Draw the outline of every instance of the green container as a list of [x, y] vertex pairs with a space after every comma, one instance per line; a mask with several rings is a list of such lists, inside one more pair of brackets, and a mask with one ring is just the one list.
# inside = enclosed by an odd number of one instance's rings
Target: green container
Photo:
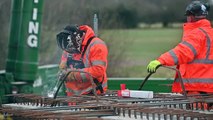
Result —
[[43, 0], [24, 0], [23, 3], [21, 18], [20, 36], [18, 42], [18, 46], [16, 58], [15, 67], [15, 72], [14, 77], [16, 81], [25, 81], [32, 82], [36, 79], [37, 75], [38, 67], [38, 58], [40, 34], [41, 25], [42, 9], [43, 4]]
[[[149, 78], [151, 79], [147, 80], [142, 89], [142, 90], [147, 91], [145, 90], [150, 91], [152, 91], [156, 93], [167, 93], [171, 92], [171, 86], [174, 80], [171, 78], [168, 79], [164, 78]], [[108, 81], [108, 89], [111, 90], [119, 90], [120, 88], [120, 84], [126, 84], [126, 88], [132, 90], [138, 90], [140, 86], [144, 79], [145, 78], [109, 78]]]

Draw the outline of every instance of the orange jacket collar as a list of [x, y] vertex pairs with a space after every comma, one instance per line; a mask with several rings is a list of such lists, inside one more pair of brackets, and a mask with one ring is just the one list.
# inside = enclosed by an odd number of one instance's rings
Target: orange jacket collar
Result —
[[196, 28], [203, 27], [210, 27], [211, 25], [210, 21], [207, 20], [207, 19], [203, 19], [195, 22], [189, 23], [184, 23], [183, 26], [183, 30], [186, 31], [190, 31]]
[[82, 44], [83, 46], [86, 45], [87, 42], [90, 37], [95, 36], [95, 34], [91, 27], [90, 27], [86, 25], [82, 25], [81, 27], [80, 25], [80, 30], [84, 30], [86, 32], [85, 37]]

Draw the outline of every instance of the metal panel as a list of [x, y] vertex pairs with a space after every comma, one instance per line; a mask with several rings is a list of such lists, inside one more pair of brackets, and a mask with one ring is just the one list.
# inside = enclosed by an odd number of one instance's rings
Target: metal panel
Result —
[[8, 56], [6, 62], [6, 71], [8, 72], [12, 72], [10, 73], [14, 72], [15, 68], [15, 64], [17, 52], [18, 46], [17, 46], [18, 44], [20, 32], [21, 19], [22, 13], [21, 11], [22, 7], [23, 0], [13, 0], [12, 7], [12, 14], [10, 28], [10, 35], [8, 48], [9, 48], [8, 52]]
[[23, 2], [23, 6], [21, 20], [20, 38], [19, 40], [17, 53], [15, 67], [15, 79], [17, 80], [32, 81], [32, 82], [36, 79], [38, 66], [38, 53], [40, 34], [41, 21], [42, 9], [43, 1], [41, 0], [24, 0]]

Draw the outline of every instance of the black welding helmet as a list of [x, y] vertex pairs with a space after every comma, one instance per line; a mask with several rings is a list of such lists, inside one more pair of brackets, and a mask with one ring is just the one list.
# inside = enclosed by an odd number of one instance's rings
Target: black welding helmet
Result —
[[188, 16], [192, 15], [199, 18], [199, 17], [202, 18], [207, 16], [208, 14], [208, 12], [210, 8], [209, 4], [201, 2], [202, 1], [194, 0], [196, 1], [192, 1], [186, 8], [185, 15]]
[[76, 25], [69, 25], [65, 27], [62, 31], [58, 33], [56, 37], [57, 39], [57, 43], [58, 45], [61, 49], [67, 51], [65, 52], [74, 53], [80, 53], [81, 51], [82, 38], [83, 32], [83, 31], [78, 29], [80, 28]]

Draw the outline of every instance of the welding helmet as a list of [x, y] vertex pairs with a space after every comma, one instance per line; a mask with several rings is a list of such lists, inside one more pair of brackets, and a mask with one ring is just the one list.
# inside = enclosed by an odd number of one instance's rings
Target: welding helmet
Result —
[[198, 18], [205, 18], [208, 14], [209, 8], [210, 10], [210, 6], [206, 3], [200, 2], [202, 1], [194, 0], [196, 1], [192, 1], [186, 8], [185, 15], [188, 16], [192, 15]]
[[67, 26], [60, 32], [56, 35], [57, 41], [58, 46], [63, 50], [65, 50], [67, 52], [72, 54], [73, 53], [80, 53], [81, 51], [82, 38], [83, 34], [84, 31], [80, 30], [78, 26], [76, 25], [69, 25]]

